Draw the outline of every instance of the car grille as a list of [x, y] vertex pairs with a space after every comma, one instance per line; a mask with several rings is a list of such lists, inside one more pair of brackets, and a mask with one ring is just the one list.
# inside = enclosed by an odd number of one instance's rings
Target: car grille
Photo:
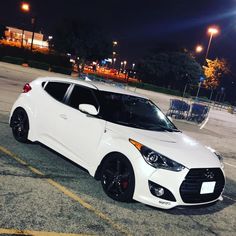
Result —
[[[183, 201], [183, 202], [188, 203], [202, 203], [211, 201], [215, 200], [219, 197], [223, 190], [225, 183], [225, 179], [223, 173], [220, 168], [209, 168], [207, 169], [190, 169], [183, 182], [180, 187], [180, 194]], [[216, 184], [213, 193], [205, 194], [200, 194], [201, 187], [203, 182], [210, 182], [212, 181], [216, 181]]]

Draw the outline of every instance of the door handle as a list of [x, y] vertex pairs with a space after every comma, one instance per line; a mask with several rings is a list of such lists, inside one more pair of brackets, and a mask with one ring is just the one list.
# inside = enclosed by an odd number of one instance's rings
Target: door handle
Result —
[[61, 114], [59, 115], [60, 117], [61, 118], [65, 120], [67, 120], [68, 119], [66, 115], [65, 114]]

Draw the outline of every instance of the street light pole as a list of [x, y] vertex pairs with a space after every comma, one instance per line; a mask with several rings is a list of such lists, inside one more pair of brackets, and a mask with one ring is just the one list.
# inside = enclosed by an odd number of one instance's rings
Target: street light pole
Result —
[[[30, 11], [30, 4], [26, 2], [22, 2], [20, 8], [22, 12], [27, 13]], [[24, 29], [22, 26], [22, 31], [21, 44], [21, 48], [23, 48], [24, 44], [23, 46], [24, 42], [23, 44], [24, 38]]]
[[199, 82], [198, 84], [198, 88], [197, 93], [195, 99], [196, 101], [198, 98], [199, 94], [202, 82]]
[[112, 53], [112, 69], [114, 69], [114, 59], [116, 55], [116, 52], [114, 50]]
[[213, 35], [214, 35], [218, 34], [219, 30], [215, 27], [210, 27], [209, 29], [208, 27], [208, 32], [210, 35], [210, 36], [207, 49], [204, 62], [205, 63], [208, 57], [209, 52], [213, 37]]
[[123, 60], [121, 63], [120, 69], [122, 72], [123, 64]]
[[115, 63], [114, 59], [117, 53], [114, 51], [114, 48], [117, 46], [118, 42], [117, 41], [113, 41], [112, 44], [112, 69], [114, 69], [114, 65]]
[[24, 34], [24, 29], [22, 29], [22, 31], [21, 35], [22, 33], [21, 38], [21, 48], [23, 48]]
[[[22, 12], [27, 13], [30, 11], [30, 7], [29, 3], [25, 2], [22, 2], [20, 8]], [[24, 31], [25, 31], [23, 27], [22, 26], [22, 32], [21, 43], [21, 47], [22, 49], [24, 45], [24, 41], [23, 43], [24, 39]]]
[[31, 45], [30, 49], [32, 52], [33, 46], [34, 37], [35, 31], [36, 21], [36, 17], [33, 17], [31, 20], [32, 26], [33, 24], [33, 29], [31, 41]]
[[124, 61], [124, 72], [126, 67], [127, 61]]
[[198, 99], [199, 94], [201, 87], [202, 84], [205, 78], [204, 77], [200, 77], [200, 80], [198, 84], [198, 88], [197, 93], [195, 99]]
[[205, 62], [208, 56], [211, 43], [212, 41], [213, 35], [211, 32], [210, 36], [207, 49], [204, 62]]
[[115, 68], [115, 66], [116, 58], [113, 58], [113, 68]]

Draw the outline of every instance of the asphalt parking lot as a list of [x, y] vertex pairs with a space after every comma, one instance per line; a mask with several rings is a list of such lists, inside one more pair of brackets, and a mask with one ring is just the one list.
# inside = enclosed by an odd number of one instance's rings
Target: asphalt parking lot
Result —
[[[211, 119], [204, 129], [200, 130], [198, 126], [176, 121], [177, 126], [186, 133], [206, 144], [210, 144], [223, 153], [225, 160], [225, 170], [227, 182], [224, 194], [224, 200], [208, 207], [188, 208], [177, 208], [170, 210], [162, 210], [150, 207], [140, 203], [122, 203], [113, 201], [104, 194], [100, 183], [94, 179], [84, 170], [53, 151], [38, 143], [22, 144], [15, 141], [12, 136], [8, 123], [9, 111], [13, 102], [21, 91], [24, 83], [29, 81], [41, 75], [52, 75], [48, 72], [0, 63], [0, 235], [134, 235], [235, 235], [236, 229], [236, 129], [234, 121], [236, 117], [230, 116], [226, 126], [218, 120]], [[158, 94], [149, 94], [154, 99], [162, 109], [166, 110], [166, 97]]]

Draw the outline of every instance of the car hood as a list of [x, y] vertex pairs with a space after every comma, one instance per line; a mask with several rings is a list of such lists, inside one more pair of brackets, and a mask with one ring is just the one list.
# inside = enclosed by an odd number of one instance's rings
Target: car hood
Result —
[[179, 132], [157, 131], [153, 131], [138, 129], [116, 124], [107, 121], [107, 129], [118, 134], [124, 138], [129, 139], [129, 138], [139, 142], [144, 145], [177, 162], [183, 165], [188, 168], [211, 168], [221, 167], [220, 162], [215, 154], [195, 140], [191, 138], [183, 133]]

